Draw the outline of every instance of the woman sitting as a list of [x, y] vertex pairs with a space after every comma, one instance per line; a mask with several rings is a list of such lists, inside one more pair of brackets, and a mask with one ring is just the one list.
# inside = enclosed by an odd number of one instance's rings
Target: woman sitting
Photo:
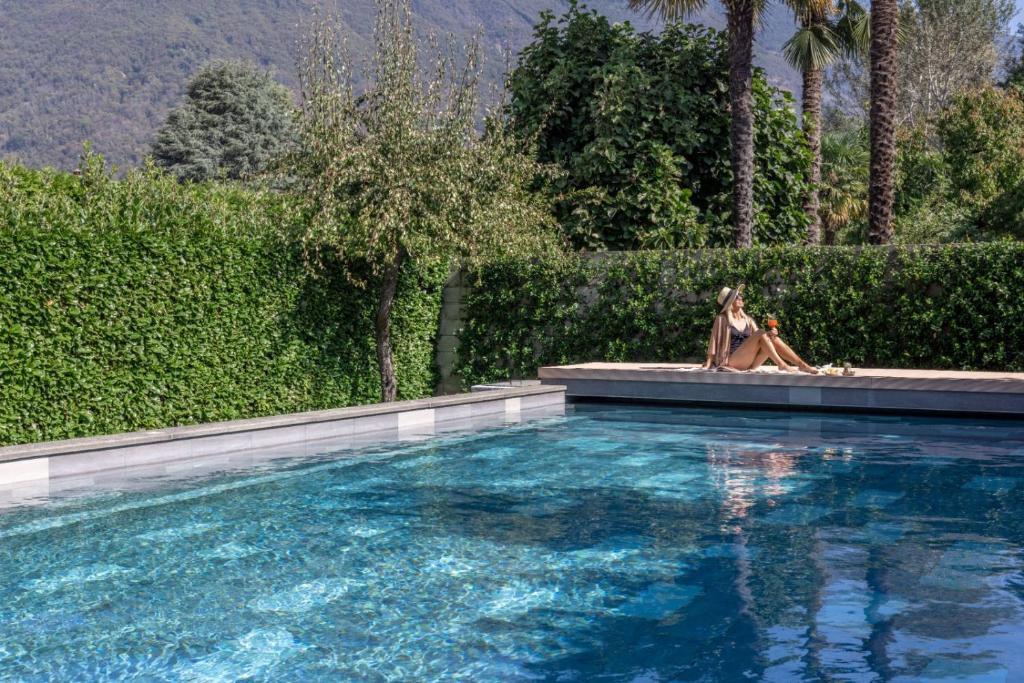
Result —
[[761, 331], [752, 318], [744, 312], [742, 292], [744, 288], [742, 284], [735, 288], [723, 287], [716, 300], [722, 309], [714, 321], [704, 368], [718, 368], [735, 371], [756, 370], [767, 360], [772, 360], [781, 371], [792, 372], [798, 370], [816, 375], [818, 371], [806, 363], [784, 342], [779, 338], [777, 330]]

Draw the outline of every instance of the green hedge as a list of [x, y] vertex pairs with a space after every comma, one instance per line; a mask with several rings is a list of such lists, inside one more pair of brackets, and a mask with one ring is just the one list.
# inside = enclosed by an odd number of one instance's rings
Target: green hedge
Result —
[[703, 361], [712, 320], [717, 311], [713, 300], [722, 286], [747, 283], [746, 307], [762, 323], [769, 314], [778, 317], [782, 336], [812, 364], [850, 362], [858, 366], [1010, 370], [1024, 371], [1024, 242], [904, 248], [797, 247], [691, 252], [634, 252], [575, 258], [562, 263], [508, 261], [491, 265], [471, 274], [465, 324], [460, 339], [460, 373], [467, 383], [534, 375], [540, 365], [590, 361]]
[[[308, 276], [298, 246], [285, 237], [292, 214], [278, 196], [219, 185], [182, 185], [152, 172], [133, 173], [118, 182], [92, 160], [82, 177], [0, 166], [0, 445], [56, 439], [342, 406], [379, 400], [379, 381], [373, 342], [373, 301], [338, 275]], [[394, 312], [401, 397], [429, 396], [435, 384], [434, 348], [444, 272], [406, 273]]]

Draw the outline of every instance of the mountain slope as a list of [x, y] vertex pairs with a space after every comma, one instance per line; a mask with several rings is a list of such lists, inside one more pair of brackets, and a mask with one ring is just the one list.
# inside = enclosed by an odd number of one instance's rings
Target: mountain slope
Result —
[[[144, 158], [153, 134], [182, 94], [186, 79], [204, 63], [215, 58], [243, 58], [272, 70], [281, 81], [294, 89], [296, 43], [318, 0], [159, 0], [5, 0], [0, 7], [0, 156], [35, 166], [74, 167], [85, 139], [117, 165], [136, 165]], [[515, 52], [529, 41], [532, 27], [543, 8], [562, 13], [566, 0], [416, 0], [413, 5], [423, 27], [464, 37], [481, 29], [488, 60], [484, 77], [497, 82], [504, 67], [503, 49]], [[766, 24], [759, 59], [776, 83], [791, 87], [799, 82], [778, 57], [778, 45], [792, 29], [792, 20], [780, 9], [772, 12]], [[353, 51], [365, 53], [372, 30], [374, 0], [338, 0], [336, 10], [350, 31]], [[642, 29], [654, 28], [654, 23], [627, 9], [625, 0], [594, 0], [588, 4], [617, 21], [627, 19]], [[721, 14], [707, 9], [692, 20], [722, 27]]]

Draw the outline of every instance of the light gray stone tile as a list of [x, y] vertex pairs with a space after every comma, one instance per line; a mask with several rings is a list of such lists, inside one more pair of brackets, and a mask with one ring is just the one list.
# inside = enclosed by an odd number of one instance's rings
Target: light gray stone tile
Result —
[[80, 475], [57, 477], [50, 478], [50, 490], [53, 495], [58, 495], [64, 492], [94, 488], [96, 484], [95, 474], [87, 474], [85, 475]]
[[369, 433], [391, 431], [397, 431], [398, 427], [398, 416], [396, 412], [388, 414], [369, 416], [352, 419], [353, 436], [358, 436], [365, 435]]
[[521, 409], [521, 397], [505, 398], [505, 411], [506, 419], [519, 421]]
[[506, 425], [505, 413], [504, 412], [486, 413], [473, 416], [469, 422], [471, 431], [477, 431], [485, 429], [490, 429], [500, 427]]
[[429, 431], [415, 430], [400, 430], [398, 438], [399, 442], [404, 443], [410, 443], [426, 441], [435, 437], [436, 433], [432, 427]]
[[538, 408], [559, 405], [564, 405], [565, 397], [563, 393], [553, 393], [551, 394], [531, 395], [520, 397], [520, 407], [521, 411], [526, 411]]
[[335, 439], [352, 436], [353, 430], [353, 425], [351, 420], [335, 420], [324, 422], [306, 424], [306, 439], [310, 441], [315, 441], [325, 439]]
[[355, 444], [357, 438], [364, 438], [362, 434], [358, 437], [350, 433], [350, 434], [330, 438], [307, 441], [303, 445], [305, 455], [316, 455], [341, 451], [351, 450], [356, 447]]
[[462, 405], [446, 406], [435, 409], [435, 422], [438, 424], [455, 421], [466, 420], [472, 416], [471, 406], [466, 404], [460, 404]]
[[103, 451], [92, 451], [52, 457], [50, 472], [50, 477], [65, 477], [91, 473], [107, 470], [122, 469], [125, 465], [126, 455], [136, 449], [146, 447], [117, 448]]
[[387, 429], [367, 431], [365, 432], [355, 432], [350, 438], [347, 443], [346, 449], [357, 449], [398, 443], [400, 435], [396, 426]]
[[[261, 430], [246, 433], [249, 437], [249, 445], [245, 447], [230, 447], [216, 450], [216, 452], [228, 452], [232, 450], [255, 449], [273, 447], [301, 442], [307, 439], [308, 425], [302, 424], [286, 427]], [[231, 446], [231, 442], [226, 442]]]
[[471, 404], [471, 416], [479, 416], [497, 414], [504, 416], [505, 412], [505, 398], [499, 395], [494, 397], [494, 400], [476, 403]]
[[0, 486], [7, 486], [37, 480], [47, 480], [50, 476], [50, 458], [42, 457], [3, 463], [0, 463]]
[[564, 403], [550, 405], [532, 408], [527, 410], [521, 410], [520, 415], [521, 422], [525, 422], [533, 420], [551, 417], [558, 417], [566, 415], [566, 407]]
[[442, 422], [438, 422], [436, 426], [436, 434], [452, 434], [470, 432], [473, 430], [474, 421], [472, 417], [464, 417], [464, 418], [449, 420]]
[[398, 426], [399, 431], [409, 431], [432, 432], [435, 421], [435, 409], [431, 408], [409, 411], [404, 411], [397, 414]]

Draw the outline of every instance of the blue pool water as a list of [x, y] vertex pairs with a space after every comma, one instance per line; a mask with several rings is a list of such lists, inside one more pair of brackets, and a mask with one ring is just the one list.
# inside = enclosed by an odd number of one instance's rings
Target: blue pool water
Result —
[[0, 512], [0, 680], [25, 681], [447, 681], [669, 681], [1024, 681], [1024, 431], [1019, 423], [682, 410], [612, 406], [578, 406], [564, 418], [415, 444], [366, 449], [359, 454], [287, 461], [257, 472], [213, 475], [142, 490], [111, 491]]

